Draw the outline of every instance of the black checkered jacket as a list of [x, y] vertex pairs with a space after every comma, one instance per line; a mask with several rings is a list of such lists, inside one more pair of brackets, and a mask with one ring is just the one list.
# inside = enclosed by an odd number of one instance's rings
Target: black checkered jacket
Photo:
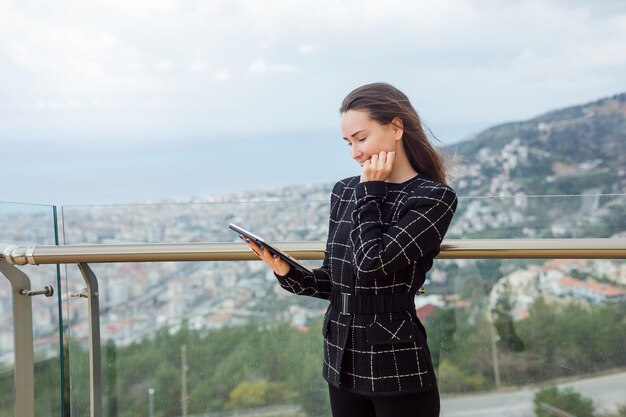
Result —
[[[328, 241], [322, 266], [308, 274], [292, 268], [285, 277], [276, 276], [281, 286], [292, 293], [330, 299], [331, 291], [359, 295], [379, 295], [408, 293], [413, 297], [424, 282], [426, 272], [430, 269], [456, 209], [457, 201], [454, 190], [420, 174], [404, 183], [398, 184], [375, 181], [360, 183], [360, 177], [347, 178], [338, 182], [332, 190]], [[436, 381], [423, 327], [416, 316], [415, 309], [378, 314], [343, 314], [330, 304], [323, 321], [324, 347], [323, 376], [330, 384], [370, 395], [382, 395], [426, 391], [436, 387]]]

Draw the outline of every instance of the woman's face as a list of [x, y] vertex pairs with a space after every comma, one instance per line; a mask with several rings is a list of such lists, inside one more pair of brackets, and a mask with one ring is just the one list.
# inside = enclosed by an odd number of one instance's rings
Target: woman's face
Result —
[[367, 110], [349, 110], [341, 115], [341, 129], [343, 136], [350, 150], [352, 158], [356, 160], [361, 166], [374, 154], [378, 154], [382, 151], [390, 152], [395, 151], [400, 144], [400, 140], [402, 136], [402, 130], [392, 124], [383, 125], [370, 118]]

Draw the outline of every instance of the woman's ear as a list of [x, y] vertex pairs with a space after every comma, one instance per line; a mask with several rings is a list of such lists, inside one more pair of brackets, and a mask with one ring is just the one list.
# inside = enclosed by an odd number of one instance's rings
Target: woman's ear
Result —
[[398, 140], [402, 139], [404, 129], [403, 128], [403, 124], [402, 120], [398, 117], [395, 117], [391, 122], [392, 129], [394, 133], [394, 140]]

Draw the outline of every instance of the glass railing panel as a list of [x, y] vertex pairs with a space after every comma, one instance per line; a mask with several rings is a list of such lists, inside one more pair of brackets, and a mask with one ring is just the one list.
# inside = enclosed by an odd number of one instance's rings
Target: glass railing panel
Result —
[[0, 243], [16, 245], [55, 245], [55, 227], [54, 206], [14, 203], [0, 201]]
[[447, 238], [452, 239], [510, 238], [514, 239], [533, 238], [606, 238], [623, 236], [626, 229], [626, 218], [623, 214], [626, 210], [626, 194], [609, 195], [590, 194], [573, 196], [525, 196], [503, 197], [460, 197], [457, 211]]
[[[59, 332], [60, 326], [57, 265], [43, 265], [41, 266], [21, 266], [17, 267], [29, 276], [32, 290], [40, 290], [49, 285], [55, 289], [54, 297], [36, 296], [32, 297], [32, 311], [34, 348], [35, 416], [57, 416], [61, 413], [62, 393], [62, 379]], [[54, 207], [50, 206], [0, 202], [0, 243], [18, 245], [54, 245], [56, 232]], [[15, 394], [14, 387], [14, 356], [13, 319], [11, 286], [5, 277], [0, 275], [0, 317], [4, 318], [0, 323], [0, 415], [5, 416], [14, 415]]]
[[[310, 320], [320, 320], [324, 302], [312, 299], [297, 300], [304, 306], [293, 310], [296, 318], [290, 318], [290, 304], [285, 301], [284, 294], [276, 294], [274, 280], [259, 262], [198, 262], [178, 263], [91, 264], [99, 280], [101, 315], [101, 347], [103, 355], [103, 405], [105, 415], [134, 416], [148, 409], [152, 398], [156, 415], [183, 415], [180, 389], [182, 350], [186, 345], [188, 360], [188, 411], [190, 415], [209, 412], [233, 413], [242, 408], [259, 407], [276, 415], [294, 415], [305, 406], [311, 411], [320, 406], [319, 398], [326, 399], [317, 361], [306, 361], [308, 381], [296, 383], [293, 376], [287, 377], [288, 366], [277, 358], [285, 341], [267, 339], [266, 327], [275, 328], [292, 339], [289, 352], [302, 352], [309, 356], [320, 354], [321, 332], [304, 332]], [[319, 223], [328, 212], [327, 190], [322, 190], [319, 197], [303, 201], [256, 201], [244, 203], [171, 204], [127, 206], [63, 207], [65, 244], [94, 243], [102, 244], [144, 242], [241, 242], [227, 226], [232, 221], [276, 241], [321, 240], [326, 233], [327, 221]], [[66, 276], [69, 325], [70, 376], [72, 381], [71, 406], [72, 414], [83, 415], [89, 411], [87, 299], [69, 296], [80, 291], [86, 286], [77, 268], [68, 265]], [[260, 342], [265, 345], [264, 354], [275, 362], [269, 365], [254, 355]], [[290, 386], [305, 386], [307, 394], [296, 399]], [[250, 404], [244, 398], [250, 390], [260, 392]], [[235, 369], [239, 357], [249, 363], [245, 369]], [[292, 331], [292, 322], [299, 326], [299, 332]], [[327, 415], [325, 407], [316, 415]], [[141, 352], [140, 359], [131, 352]], [[296, 335], [305, 334], [305, 341]]]
[[64, 231], [66, 244], [107, 244], [141, 242], [145, 243], [200, 242], [229, 242], [238, 240], [236, 234], [227, 227], [232, 222], [249, 229], [271, 241], [312, 241], [325, 239], [328, 228], [329, 196], [330, 188], [326, 186], [291, 188], [287, 195], [250, 197], [247, 201], [231, 201], [241, 197], [237, 195], [224, 198], [220, 201], [206, 203], [91, 206], [63, 206]]
[[[101, 264], [91, 265], [99, 279], [100, 291], [105, 416], [147, 414], [152, 407], [155, 416], [182, 416], [185, 396], [188, 414], [232, 415], [251, 408], [281, 415], [328, 415], [327, 391], [321, 375], [321, 318], [326, 302], [288, 294], [278, 287], [274, 278], [260, 262], [232, 262]], [[613, 371], [625, 358], [608, 345], [612, 360], [585, 365], [575, 357], [548, 367], [532, 348], [537, 325], [525, 320], [539, 320], [544, 312], [534, 298], [523, 297], [528, 317], [509, 321], [508, 310], [517, 314], [517, 300], [491, 296], [494, 287], [507, 289], [502, 277], [534, 268], [546, 268], [546, 260], [437, 260], [428, 277], [427, 295], [418, 297], [418, 303], [434, 298], [434, 318], [423, 317], [430, 329], [430, 340], [444, 398], [444, 409], [453, 414], [457, 394], [481, 402], [483, 393], [497, 394], [498, 387], [526, 387], [563, 377], [587, 379], [590, 374]], [[226, 225], [235, 222], [273, 241], [321, 241], [326, 239], [328, 220], [328, 190], [316, 190], [286, 199], [270, 201], [82, 207], [63, 207], [65, 243], [194, 242], [239, 241]], [[482, 198], [460, 200], [458, 212], [447, 238], [474, 238], [619, 237], [626, 228], [619, 210], [623, 212], [624, 196], [600, 196], [589, 206], [583, 197]], [[68, 266], [66, 304], [68, 310], [72, 385], [72, 412], [83, 416], [88, 410], [87, 301], [83, 298], [68, 297], [85, 287], [78, 269]], [[589, 270], [623, 271], [622, 263], [615, 261], [611, 264], [589, 261], [593, 265], [567, 270], [584, 281]], [[467, 364], [456, 350], [460, 345], [469, 350]], [[494, 351], [498, 359], [499, 385], [494, 374]], [[580, 328], [558, 324], [568, 335]], [[548, 342], [558, 344], [550, 331], [542, 335]], [[487, 321], [487, 311], [491, 312], [498, 329]], [[569, 347], [578, 339], [563, 339]], [[507, 218], [497, 218], [499, 212], [509, 213]], [[532, 407], [532, 397], [522, 407]], [[509, 337], [503, 346], [500, 334]], [[307, 360], [292, 363], [304, 354]], [[579, 227], [576, 233], [566, 227]]]
[[[152, 399], [156, 416], [183, 416], [183, 386], [187, 387], [187, 411], [189, 415], [209, 413], [234, 413], [251, 408], [276, 411], [276, 415], [299, 415], [304, 408], [309, 415], [327, 415], [326, 389], [321, 378], [320, 360], [322, 341], [320, 330], [325, 301], [291, 296], [275, 286], [274, 277], [258, 262], [222, 262], [95, 264], [91, 267], [99, 279], [101, 315], [101, 341], [103, 372], [103, 404], [105, 416], [135, 416], [148, 411]], [[85, 415], [89, 409], [87, 300], [78, 298], [68, 299], [72, 392], [72, 414]], [[82, 279], [77, 268], [69, 267], [67, 274], [68, 287], [81, 288]]]
[[[273, 278], [259, 262], [201, 262], [192, 263], [111, 264], [92, 266], [101, 283], [112, 280], [116, 286], [101, 285], [103, 374], [105, 415], [137, 415], [153, 402], [157, 415], [182, 416], [183, 385], [187, 387], [187, 410], [189, 414], [230, 415], [252, 408], [259, 412], [274, 408], [285, 415], [328, 415], [327, 390], [321, 376], [322, 347], [321, 318], [327, 302], [290, 294], [277, 287]], [[503, 415], [504, 403], [531, 415], [535, 388], [544, 385], [572, 386], [583, 395], [593, 398], [597, 410], [611, 411], [619, 404], [624, 379], [624, 301], [598, 302], [583, 292], [569, 293], [552, 286], [565, 267], [583, 284], [587, 278], [606, 283], [623, 276], [624, 262], [607, 260], [469, 261], [439, 260], [432, 272], [426, 295], [417, 297], [418, 314], [425, 324], [442, 394], [444, 415], [461, 416], [472, 410], [481, 415]], [[72, 325], [73, 414], [88, 411], [88, 387], [85, 304], [76, 298], [69, 310], [84, 315]], [[80, 282], [78, 270], [68, 273]], [[623, 291], [623, 285], [616, 281], [612, 286]], [[599, 388], [605, 397], [595, 397]]]
[[[448, 416], [468, 416], [533, 415], [535, 394], [538, 388], [557, 385], [561, 388], [572, 387], [579, 394], [592, 400], [597, 415], [616, 411], [623, 402], [623, 387], [626, 382], [626, 354], [622, 346], [626, 343], [626, 326], [623, 319], [626, 312], [626, 262], [622, 260], [494, 260], [438, 260], [430, 273], [426, 295], [417, 298], [417, 311], [428, 332], [429, 343], [442, 395], [442, 414]], [[570, 414], [577, 415], [576, 410], [569, 409]]]

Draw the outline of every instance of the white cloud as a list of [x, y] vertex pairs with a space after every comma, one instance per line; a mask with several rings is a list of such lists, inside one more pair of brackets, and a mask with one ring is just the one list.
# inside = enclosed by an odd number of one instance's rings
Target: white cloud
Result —
[[209, 67], [208, 63], [204, 62], [194, 62], [189, 66], [189, 70], [192, 72], [203, 72], [208, 71]]
[[52, 110], [67, 109], [74, 110], [83, 107], [83, 104], [79, 101], [69, 99], [71, 100], [64, 100], [60, 101], [52, 100], [37, 100], [34, 105], [34, 108], [38, 110]]
[[271, 64], [267, 62], [265, 58], [261, 57], [255, 60], [249, 67], [248, 72], [252, 74], [277, 73], [284, 72], [293, 72], [298, 69], [293, 65], [287, 64]]
[[[44, 129], [48, 121], [40, 116], [50, 110], [61, 125], [88, 119], [95, 130], [118, 120], [141, 129], [157, 123], [207, 127], [237, 118], [233, 109], [245, 107], [252, 126], [273, 130], [277, 118], [292, 124], [279, 128], [292, 129], [335, 123], [337, 101], [348, 91], [360, 83], [383, 79], [404, 88], [421, 108], [437, 121], [514, 118], [624, 90], [626, 83], [626, 4], [621, 1], [563, 0], [442, 0], [428, 3], [411, 0], [301, 0], [296, 4], [286, 0], [201, 0], [186, 3], [175, 0], [58, 0], [53, 3], [0, 0], [0, 109], [0, 126]], [[275, 77], [241, 77], [237, 83], [223, 82], [243, 74], [280, 74]], [[196, 109], [212, 107], [211, 119]], [[147, 108], [145, 113], [129, 112], [134, 108]]]
[[308, 44], [300, 44], [298, 50], [299, 48], [299, 52], [303, 55], [308, 55], [316, 51], [317, 49], [318, 48], [314, 45]]
[[166, 59], [160, 59], [155, 65], [155, 69], [159, 70], [160, 71], [168, 71], [174, 68], [174, 64], [170, 61]]
[[278, 40], [277, 34], [273, 33], [269, 35], [264, 39], [262, 39], [259, 43], [259, 48], [265, 50], [271, 49], [276, 43]]
[[227, 70], [226, 69], [222, 69], [214, 74], [212, 78], [215, 81], [228, 81], [232, 79], [232, 77], [231, 73]]

